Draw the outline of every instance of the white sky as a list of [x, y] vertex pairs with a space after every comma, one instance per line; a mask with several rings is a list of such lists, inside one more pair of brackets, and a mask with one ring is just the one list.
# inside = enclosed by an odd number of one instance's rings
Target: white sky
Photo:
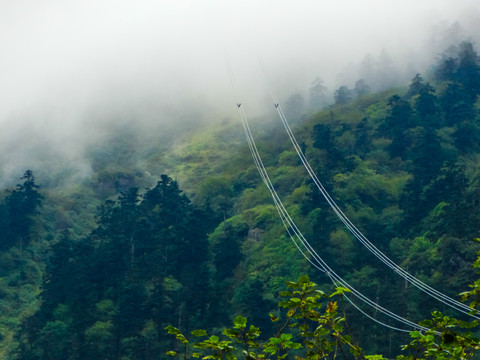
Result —
[[[377, 55], [383, 48], [394, 54], [400, 48], [411, 48], [416, 51], [425, 44], [433, 25], [443, 22], [453, 23], [462, 17], [480, 11], [480, 2], [473, 0], [409, 0], [405, 1], [377, 0], [296, 0], [254, 1], [134, 0], [46, 0], [38, 1], [17, 0], [0, 2], [0, 93], [1, 99], [0, 116], [33, 103], [48, 101], [53, 106], [61, 102], [81, 104], [97, 100], [110, 92], [125, 92], [126, 96], [141, 97], [151, 92], [173, 98], [179, 94], [192, 91], [215, 93], [229, 82], [225, 68], [225, 53], [231, 58], [232, 66], [246, 83], [256, 80], [255, 65], [259, 53], [276, 77], [296, 78], [295, 71], [311, 80], [318, 75], [327, 80], [346, 63], [360, 61], [368, 52]], [[247, 73], [252, 70], [252, 76], [250, 80]]]
[[85, 119], [91, 107], [102, 108], [106, 113], [127, 107], [138, 109], [156, 103], [174, 108], [184, 106], [184, 100], [199, 99], [231, 106], [231, 88], [226, 67], [226, 57], [231, 63], [239, 90], [245, 98], [263, 96], [266, 90], [258, 64], [259, 55], [268, 69], [270, 78], [282, 97], [307, 88], [316, 75], [322, 77], [329, 87], [339, 86], [339, 73], [345, 73], [347, 64], [358, 64], [368, 52], [377, 57], [384, 49], [397, 61], [413, 61], [419, 65], [437, 30], [437, 42], [446, 33], [439, 31], [457, 22], [467, 31], [479, 33], [480, 1], [473, 0], [234, 0], [0, 0], [0, 150], [16, 141], [26, 127], [32, 126], [35, 133], [54, 133], [57, 138], [82, 137], [82, 129], [74, 124]]

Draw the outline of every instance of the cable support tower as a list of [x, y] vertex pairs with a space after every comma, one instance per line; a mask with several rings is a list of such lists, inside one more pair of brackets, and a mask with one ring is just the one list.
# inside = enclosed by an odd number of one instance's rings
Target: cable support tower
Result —
[[[302, 151], [291, 129], [278, 99], [273, 93], [269, 85], [269, 90], [276, 110], [289, 137], [303, 165], [320, 192], [323, 196], [336, 215], [355, 237], [363, 245], [375, 256], [396, 273], [410, 283], [425, 293], [439, 301], [445, 305], [450, 307], [462, 313], [480, 320], [480, 316], [476, 315], [469, 306], [448, 296], [426, 284], [402, 268], [398, 265], [382, 252], [364, 236], [362, 232], [350, 221], [323, 186]], [[263, 64], [260, 62], [264, 75], [268, 83], [268, 78]]]

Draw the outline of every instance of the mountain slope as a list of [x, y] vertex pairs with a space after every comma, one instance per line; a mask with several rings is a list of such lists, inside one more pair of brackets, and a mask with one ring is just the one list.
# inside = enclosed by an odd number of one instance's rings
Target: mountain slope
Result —
[[[227, 323], [232, 315], [241, 313], [264, 328], [273, 326], [265, 315], [273, 311], [284, 282], [306, 273], [323, 287], [331, 287], [328, 278], [310, 266], [289, 239], [271, 197], [251, 158], [239, 119], [234, 118], [147, 135], [135, 127], [117, 128], [105, 141], [91, 148], [87, 155], [93, 173], [82, 180], [61, 187], [52, 182], [40, 187], [44, 205], [28, 217], [31, 242], [19, 246], [15, 215], [7, 201], [16, 190], [4, 191], [1, 210], [4, 214], [1, 263], [2, 305], [7, 311], [1, 328], [3, 353], [25, 359], [62, 358], [67, 351], [71, 358], [161, 358], [160, 351], [170, 345], [162, 335], [164, 325], [217, 328]], [[352, 222], [382, 251], [418, 278], [453, 297], [473, 281], [472, 265], [476, 248], [471, 240], [478, 236], [480, 193], [478, 185], [480, 163], [479, 126], [480, 62], [471, 44], [462, 43], [452, 57], [441, 60], [427, 81], [417, 74], [408, 87], [360, 96], [319, 111], [306, 110], [294, 120], [294, 132], [305, 154], [322, 183]], [[272, 107], [271, 115], [252, 120], [251, 126], [259, 151], [276, 191], [300, 229], [329, 265], [355, 287], [380, 304], [416, 322], [427, 316], [431, 310], [443, 307], [422, 294], [386, 268], [353, 238], [328, 206], [305, 171]], [[369, 351], [390, 352], [406, 339], [381, 328], [347, 306], [352, 331]]]

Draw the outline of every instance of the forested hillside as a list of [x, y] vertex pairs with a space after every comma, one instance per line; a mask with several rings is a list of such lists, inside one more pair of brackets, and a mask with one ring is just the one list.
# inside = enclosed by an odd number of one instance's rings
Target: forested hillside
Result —
[[[141, 140], [133, 128], [118, 131], [88, 154], [94, 172], [89, 178], [62, 188], [43, 183], [35, 169], [27, 169], [16, 188], [3, 190], [0, 205], [0, 358], [18, 359], [164, 359], [173, 342], [163, 329], [170, 324], [187, 332], [196, 328], [219, 329], [240, 314], [264, 329], [274, 329], [268, 313], [278, 314], [277, 303], [285, 282], [306, 274], [326, 292], [333, 288], [327, 276], [310, 266], [290, 241], [270, 195], [252, 160], [239, 119], [227, 118], [208, 125], [185, 127], [180, 145], [164, 133]], [[335, 104], [320, 110], [285, 108], [303, 151], [325, 187], [347, 215], [372, 243], [405, 269], [428, 284], [454, 298], [476, 279], [472, 265], [478, 248], [472, 239], [479, 237], [480, 175], [480, 61], [472, 43], [464, 42], [446, 52], [429, 73], [415, 75], [408, 85], [371, 94], [364, 81], [354, 90], [342, 85], [335, 93]], [[396, 276], [354, 239], [321, 196], [290, 143], [272, 104], [272, 114], [250, 122], [255, 140], [274, 187], [305, 236], [331, 267], [373, 301], [411, 320], [420, 321], [436, 309], [458, 316]], [[346, 304], [351, 333], [369, 353], [381, 353], [391, 357], [399, 353], [399, 346], [408, 342], [408, 336], [383, 328]]]

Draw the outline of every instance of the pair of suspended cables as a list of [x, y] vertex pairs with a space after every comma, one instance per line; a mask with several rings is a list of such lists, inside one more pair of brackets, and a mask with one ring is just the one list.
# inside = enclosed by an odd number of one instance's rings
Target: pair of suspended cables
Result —
[[[236, 105], [239, 110], [245, 134], [252, 157], [261, 177], [268, 189], [271, 195], [282, 222], [285, 227], [287, 232], [295, 245], [300, 252], [314, 267], [323, 272], [326, 273], [335, 286], [341, 286], [350, 290], [353, 296], [372, 308], [381, 313], [411, 328], [410, 330], [396, 327], [380, 321], [359, 308], [347, 295], [346, 299], [358, 310], [367, 317], [381, 325], [397, 331], [409, 332], [413, 329], [424, 331], [430, 330], [404, 318], [382, 307], [355, 289], [331, 269], [328, 265], [317, 253], [305, 238], [289, 214], [278, 195], [270, 179], [257, 148], [249, 126], [245, 111], [235, 94]], [[232, 87], [235, 93], [235, 87], [232, 70], [227, 59], [227, 66]], [[303, 245], [304, 251], [300, 245]]]
[[[238, 108], [240, 112], [241, 118], [250, 151], [261, 177], [268, 189], [272, 197], [283, 224], [292, 240], [303, 256], [317, 269], [325, 273], [336, 286], [341, 286], [350, 290], [351, 294], [359, 300], [381, 313], [411, 328], [410, 330], [396, 327], [382, 322], [362, 310], [348, 297], [346, 298], [355, 308], [374, 321], [391, 329], [404, 332], [410, 332], [412, 328], [422, 331], [427, 331], [428, 329], [402, 317], [379, 305], [355, 289], [331, 269], [328, 265], [318, 254], [306, 239], [293, 220], [279, 197], [270, 179], [267, 171], [262, 161], [249, 126], [245, 112], [240, 102], [236, 102]], [[304, 251], [300, 245], [303, 245]]]
[[[289, 137], [301, 161], [314, 183], [334, 212], [349, 230], [360, 242], [364, 246], [375, 256], [396, 273], [410, 283], [418, 288], [425, 293], [436, 299], [445, 305], [450, 307], [462, 313], [473, 317], [480, 320], [480, 316], [476, 315], [469, 306], [452, 298], [433, 288], [423, 282], [399, 266], [383, 253], [363, 235], [363, 234], [348, 218], [332, 198], [318, 178], [316, 174], [310, 165], [296, 139], [294, 134], [289, 125], [285, 115], [277, 97], [273, 93], [270, 88], [270, 93], [276, 110]], [[264, 66], [261, 64], [265, 77], [268, 81]]]

